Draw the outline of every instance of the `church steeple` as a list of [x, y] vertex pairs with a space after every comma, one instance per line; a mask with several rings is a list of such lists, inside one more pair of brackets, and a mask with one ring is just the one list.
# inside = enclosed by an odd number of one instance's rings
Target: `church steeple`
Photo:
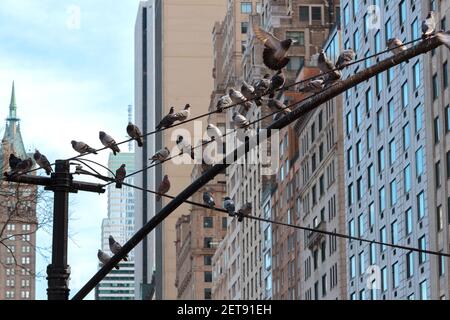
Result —
[[13, 80], [12, 87], [11, 98], [10, 102], [9, 111], [9, 115], [7, 119], [5, 120], [10, 121], [16, 121], [20, 120], [17, 117], [17, 108], [15, 94], [15, 89], [14, 82]]

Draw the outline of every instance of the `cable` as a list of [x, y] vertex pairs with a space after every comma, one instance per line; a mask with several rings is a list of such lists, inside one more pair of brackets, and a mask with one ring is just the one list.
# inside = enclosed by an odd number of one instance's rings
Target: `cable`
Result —
[[[378, 244], [378, 245], [411, 251], [432, 255], [450, 257], [449, 253], [440, 252], [429, 250], [406, 246], [399, 245], [375, 240], [371, 240], [359, 237], [352, 236], [335, 232], [328, 231], [306, 227], [299, 226], [295, 225], [272, 220], [250, 215], [240, 215], [244, 218], [260, 221], [283, 226], [302, 230], [312, 232], [319, 233], [340, 238], [344, 238], [348, 240], [362, 241], [362, 242]], [[199, 203], [188, 200], [184, 202], [192, 205], [216, 211], [223, 213], [229, 214], [228, 211], [222, 208], [212, 207]], [[122, 184], [127, 186], [133, 188], [146, 192], [162, 196], [170, 199], [174, 199], [176, 197], [165, 194], [163, 194], [136, 186], [124, 182]]]

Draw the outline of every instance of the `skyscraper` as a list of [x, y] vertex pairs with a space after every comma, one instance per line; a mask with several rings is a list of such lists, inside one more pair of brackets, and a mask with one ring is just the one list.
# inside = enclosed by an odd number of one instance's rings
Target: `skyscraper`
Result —
[[13, 83], [8, 117], [6, 121], [6, 126], [0, 149], [0, 161], [2, 172], [0, 179], [0, 241], [3, 245], [0, 245], [0, 300], [9, 299], [14, 300], [35, 299], [36, 246], [36, 233], [37, 227], [36, 204], [39, 199], [37, 187], [28, 185], [20, 185], [3, 181], [3, 172], [10, 170], [8, 160], [11, 153], [24, 160], [32, 155], [26, 153], [21, 134], [16, 102], [14, 83]]
[[[445, 177], [449, 177], [449, 147], [445, 138], [448, 131], [448, 114], [447, 49], [443, 47], [414, 58], [347, 91], [344, 99], [345, 177], [347, 226], [349, 235], [362, 235], [366, 238], [424, 249], [449, 252], [448, 228], [449, 216], [443, 214], [448, 208], [448, 188]], [[350, 299], [429, 299], [448, 298], [448, 267], [444, 259], [430, 255], [353, 241], [348, 243], [348, 293]], [[421, 22], [432, 8], [437, 12], [438, 29], [445, 28], [447, 11], [442, 1], [400, 1], [377, 2], [376, 11], [357, 1], [344, 0], [341, 5], [344, 48], [353, 47], [360, 58], [377, 53], [385, 49], [387, 40], [395, 37], [405, 42], [421, 37]], [[368, 60], [345, 70], [344, 77], [358, 69], [362, 69], [392, 54], [387, 53], [379, 57]]]
[[[213, 83], [211, 75], [212, 59], [211, 31], [215, 23], [225, 12], [225, 0], [152, 0], [140, 2], [135, 31], [135, 122], [145, 133], [154, 130], [156, 125], [173, 105], [178, 111], [188, 103], [192, 106], [191, 117], [206, 113], [208, 109]], [[155, 269], [156, 299], [176, 298], [175, 275], [176, 271], [175, 242], [175, 226], [177, 219], [189, 209], [188, 205], [183, 205], [166, 219], [136, 250], [137, 278], [137, 292], [141, 294], [141, 283], [146, 288]], [[146, 189], [155, 190], [165, 174], [169, 175], [171, 186], [169, 194], [177, 194], [191, 182], [192, 164], [182, 164], [170, 161], [137, 176], [136, 183]], [[179, 152], [175, 145], [177, 135], [182, 134], [191, 139], [194, 145], [200, 137], [193, 139], [194, 125], [190, 123], [183, 126], [182, 131], [171, 129], [155, 135], [148, 136], [142, 149], [137, 150], [136, 169], [143, 168], [149, 165], [148, 159], [158, 150], [168, 146], [173, 155]], [[156, 203], [153, 195], [138, 192], [136, 199], [137, 212], [143, 212], [136, 217], [136, 227], [139, 228], [167, 203], [166, 199]], [[154, 252], [152, 240], [154, 236]]]
[[[114, 240], [121, 244], [123, 244], [129, 240], [134, 233], [134, 222], [135, 208], [134, 189], [124, 185], [120, 188], [116, 188], [114, 183], [107, 186], [108, 196], [108, 217], [104, 219], [102, 223], [101, 246], [101, 250], [113, 256], [109, 248], [109, 235], [113, 236]], [[96, 300], [131, 300], [135, 298], [134, 277], [134, 249], [128, 256], [128, 261], [123, 261], [119, 263], [120, 270], [113, 269], [99, 284], [96, 289]], [[108, 168], [114, 172], [124, 163], [127, 173], [133, 172], [135, 163], [134, 153], [129, 153], [121, 152], [115, 156], [111, 153], [108, 160]], [[132, 176], [125, 179], [125, 182], [132, 185], [134, 184], [134, 178]], [[107, 176], [112, 177], [111, 172]]]

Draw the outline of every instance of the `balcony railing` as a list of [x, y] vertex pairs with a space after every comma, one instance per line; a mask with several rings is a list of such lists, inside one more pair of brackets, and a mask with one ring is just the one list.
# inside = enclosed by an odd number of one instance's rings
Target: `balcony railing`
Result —
[[[307, 247], [311, 250], [313, 250], [316, 246], [320, 244], [321, 240], [326, 236], [322, 233], [316, 232], [310, 232], [306, 240], [307, 242]], [[314, 229], [322, 231], [326, 231], [326, 223], [323, 221], [322, 220]]]

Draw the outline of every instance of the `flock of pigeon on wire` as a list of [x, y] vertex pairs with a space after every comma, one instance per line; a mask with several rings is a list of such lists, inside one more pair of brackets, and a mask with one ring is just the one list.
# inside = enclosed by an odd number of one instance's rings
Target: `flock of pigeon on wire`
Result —
[[[290, 39], [281, 40], [253, 24], [253, 30], [256, 36], [264, 44], [263, 62], [269, 69], [277, 71], [273, 76], [266, 74], [252, 85], [242, 81], [241, 91], [229, 87], [228, 93], [219, 99], [216, 106], [217, 112], [221, 112], [229, 107], [242, 105], [245, 111], [249, 111], [252, 106], [252, 101], [259, 107], [263, 105], [263, 100], [271, 110], [277, 113], [275, 120], [291, 112], [281, 101], [275, 98], [275, 92], [284, 89], [285, 81], [282, 69], [286, 67], [290, 60], [287, 54], [292, 44], [297, 41]], [[317, 93], [332, 85], [342, 77], [341, 70], [352, 62], [356, 56], [355, 52], [351, 49], [346, 49], [341, 52], [335, 64], [327, 58], [324, 50], [320, 51], [317, 62], [322, 75], [313, 78], [300, 88], [299, 92], [310, 93]], [[165, 115], [156, 127], [157, 132], [172, 127], [176, 121], [183, 122], [189, 118], [191, 105], [186, 104], [183, 110], [176, 112], [172, 106], [169, 113]], [[236, 212], [235, 203], [229, 196], [224, 198], [223, 207], [231, 217], [237, 217], [239, 221], [251, 213], [252, 206], [250, 202], [245, 203], [241, 209]], [[33, 166], [32, 158], [22, 160], [11, 153], [9, 160], [12, 175], [24, 174], [30, 171]], [[427, 39], [435, 33], [436, 22], [434, 12], [430, 12], [422, 24], [422, 38]], [[99, 138], [104, 147], [111, 149], [114, 155], [120, 152], [118, 145], [112, 137], [105, 132], [99, 131]], [[97, 154], [97, 150], [82, 141], [71, 141], [73, 149], [81, 155]], [[44, 169], [47, 175], [51, 175], [52, 167], [46, 156], [42, 154], [36, 149], [33, 157], [39, 167]], [[233, 111], [232, 122], [236, 129], [247, 129], [251, 122], [238, 111]], [[126, 130], [129, 136], [141, 147], [144, 143], [142, 133], [136, 125], [129, 123]], [[387, 46], [395, 55], [408, 49], [398, 37], [387, 40]], [[222, 132], [214, 124], [207, 124], [207, 134], [213, 141], [222, 143]], [[180, 134], [177, 138], [176, 143], [182, 154], [187, 153], [194, 159], [193, 147], [188, 144]], [[162, 195], [166, 194], [170, 189], [169, 175], [165, 175], [158, 189], [156, 200], [160, 201]], [[117, 188], [121, 188], [126, 175], [125, 163], [116, 170], [114, 180]], [[162, 162], [169, 158], [170, 154], [169, 148], [165, 147], [152, 156], [149, 160]], [[209, 192], [203, 192], [203, 202], [211, 208], [215, 207], [214, 196]], [[121, 245], [110, 235], [109, 245], [111, 251], [114, 255], [121, 249]], [[440, 41], [450, 49], [450, 34], [441, 32], [436, 34]], [[105, 252], [98, 250], [98, 259], [104, 264], [108, 262], [111, 257]], [[261, 98], [266, 95], [270, 95], [268, 101]], [[127, 256], [123, 259], [127, 262]], [[120, 268], [116, 265], [116, 269]]]

